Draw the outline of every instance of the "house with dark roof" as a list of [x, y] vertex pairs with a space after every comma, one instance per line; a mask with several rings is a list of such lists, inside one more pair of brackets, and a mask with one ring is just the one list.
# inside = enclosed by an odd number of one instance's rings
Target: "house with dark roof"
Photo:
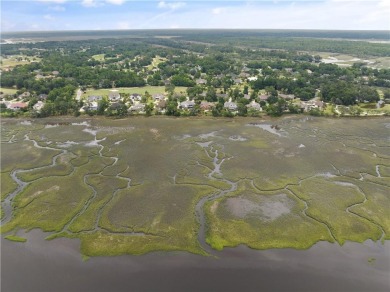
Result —
[[39, 100], [45, 101], [47, 99], [48, 95], [46, 94], [40, 94], [38, 97]]
[[102, 100], [102, 96], [98, 96], [92, 95], [93, 96], [88, 96], [87, 101], [90, 102], [97, 102]]
[[130, 95], [130, 99], [133, 101], [141, 101], [142, 97], [141, 94], [135, 93], [134, 93]]
[[159, 93], [155, 94], [153, 94], [152, 97], [155, 102], [159, 102], [160, 101], [165, 100], [165, 96], [163, 94]]

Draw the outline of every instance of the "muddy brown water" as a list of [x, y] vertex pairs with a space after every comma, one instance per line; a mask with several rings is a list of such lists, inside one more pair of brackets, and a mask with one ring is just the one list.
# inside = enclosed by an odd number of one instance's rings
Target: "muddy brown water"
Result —
[[362, 244], [348, 242], [343, 247], [325, 242], [318, 243], [308, 250], [276, 249], [258, 251], [242, 246], [227, 249], [216, 253], [217, 258], [194, 255], [182, 252], [164, 253], [160, 252], [139, 256], [95, 257], [83, 262], [80, 255], [78, 240], [61, 238], [50, 241], [43, 240], [48, 235], [38, 230], [34, 230], [22, 235], [29, 239], [26, 243], [16, 243], [1, 239], [1, 291], [174, 291], [390, 291], [390, 242], [381, 243], [369, 241]]

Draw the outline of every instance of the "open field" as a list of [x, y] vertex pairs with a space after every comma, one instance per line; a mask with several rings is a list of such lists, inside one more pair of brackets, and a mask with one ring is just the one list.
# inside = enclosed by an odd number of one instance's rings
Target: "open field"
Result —
[[6, 88], [0, 87], [0, 92], [3, 92], [5, 94], [15, 94], [17, 91], [17, 89], [11, 88]]
[[[145, 94], [146, 90], [149, 94], [156, 94], [160, 93], [160, 94], [165, 92], [165, 87], [163, 86], [147, 86], [143, 87], [137, 87], [119, 88], [115, 88], [115, 90], [118, 90], [120, 94], [133, 94], [131, 93]], [[84, 93], [83, 93], [82, 97], [85, 98], [91, 95], [93, 95], [108, 96], [110, 92], [110, 89], [99, 89], [95, 90], [93, 89], [89, 89]], [[182, 93], [186, 94], [186, 87], [179, 87], [179, 86], [175, 88], [175, 92], [178, 93]]]
[[41, 61], [41, 59], [37, 57], [33, 57], [24, 55], [11, 55], [6, 58], [2, 57], [0, 57], [1, 67], [2, 69], [11, 68], [15, 67], [15, 66], [28, 64], [32, 62], [37, 62]]
[[163, 63], [161, 62], [167, 61], [167, 59], [159, 56], [157, 56], [153, 58], [152, 63], [148, 66], [148, 70], [152, 70], [153, 68], [157, 68], [158, 64]]
[[293, 117], [274, 119], [183, 119], [156, 117], [138, 117], [114, 120], [99, 118], [54, 118], [28, 121], [13, 119], [2, 119], [2, 175], [2, 233], [11, 239], [19, 229], [30, 230], [36, 228], [52, 232], [50, 239], [61, 237], [80, 238], [82, 255], [89, 256], [130, 254], [141, 254], [157, 250], [178, 251], [205, 254], [228, 247], [244, 244], [254, 249], [281, 248], [307, 249], [318, 241], [334, 242], [341, 245], [348, 241], [383, 240], [390, 239], [390, 217], [388, 213], [390, 180], [389, 118], [376, 119]]
[[312, 53], [317, 54], [322, 57], [322, 62], [327, 63], [331, 63], [336, 64], [340, 66], [351, 66], [355, 63], [363, 63], [367, 64], [368, 67], [370, 67], [378, 69], [386, 69], [390, 67], [390, 57], [373, 57], [365, 58], [361, 59], [354, 56], [345, 54], [320, 52], [321, 53], [315, 52]]
[[95, 60], [99, 61], [103, 61], [105, 58], [105, 54], [96, 54], [98, 55], [94, 55], [91, 57]]

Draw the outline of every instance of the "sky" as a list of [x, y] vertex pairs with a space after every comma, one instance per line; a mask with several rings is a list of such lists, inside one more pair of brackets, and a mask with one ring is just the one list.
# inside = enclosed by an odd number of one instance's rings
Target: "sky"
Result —
[[390, 0], [284, 0], [224, 1], [220, 0], [214, 1], [193, 0], [173, 1], [168, 0], [164, 1], [148, 0], [139, 1], [129, 0], [0, 0], [1, 18], [1, 31], [35, 31], [58, 30], [101, 30], [134, 29], [211, 28], [262, 29], [305, 29], [370, 30], [390, 30]]

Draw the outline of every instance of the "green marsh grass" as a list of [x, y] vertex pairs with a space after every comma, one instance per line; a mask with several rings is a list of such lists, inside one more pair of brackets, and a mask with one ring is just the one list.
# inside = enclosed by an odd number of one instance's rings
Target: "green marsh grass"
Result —
[[[390, 232], [390, 219], [387, 211], [390, 182], [389, 175], [390, 155], [384, 133], [388, 119], [333, 119], [315, 118], [245, 119], [171, 118], [154, 116], [149, 118], [137, 117], [115, 120], [100, 118], [53, 118], [32, 121], [31, 125], [20, 120], [6, 119], [2, 121], [2, 141], [8, 142], [14, 135], [14, 144], [2, 143], [2, 182], [1, 191], [2, 199], [16, 187], [10, 176], [11, 170], [41, 168], [18, 175], [30, 184], [13, 199], [13, 219], [2, 227], [2, 233], [23, 229], [28, 230], [35, 228], [57, 232], [47, 238], [68, 237], [81, 239], [81, 251], [84, 256], [139, 254], [160, 250], [167, 251], [185, 251], [205, 255], [197, 239], [199, 227], [194, 208], [201, 198], [231, 187], [223, 179], [238, 183], [238, 189], [218, 199], [205, 203], [204, 209], [207, 222], [206, 240], [215, 249], [244, 244], [252, 248], [307, 248], [319, 241], [334, 241], [329, 229], [340, 245], [349, 240], [361, 242], [367, 239], [379, 240], [383, 229], [388, 240]], [[212, 158], [214, 153], [211, 149], [218, 150], [218, 160], [225, 159], [221, 166], [221, 175], [210, 179], [208, 175], [214, 167]], [[247, 126], [249, 122], [277, 125], [282, 137], [253, 126]], [[275, 207], [290, 210], [270, 219], [264, 216], [264, 209]], [[251, 212], [239, 217], [232, 209], [234, 204], [249, 204]], [[32, 141], [24, 140], [26, 134], [41, 146], [48, 146], [59, 150], [36, 148]], [[66, 149], [67, 153], [58, 157], [56, 166], [50, 167], [54, 156]], [[84, 129], [95, 130], [99, 145], [88, 145], [96, 136]], [[196, 142], [209, 142], [209, 147], [203, 148]], [[242, 140], [233, 140], [231, 136], [241, 136]], [[382, 177], [377, 176], [376, 165]]]
[[3, 238], [7, 239], [11, 241], [18, 242], [25, 242], [28, 240], [25, 238], [14, 235], [8, 235]]

